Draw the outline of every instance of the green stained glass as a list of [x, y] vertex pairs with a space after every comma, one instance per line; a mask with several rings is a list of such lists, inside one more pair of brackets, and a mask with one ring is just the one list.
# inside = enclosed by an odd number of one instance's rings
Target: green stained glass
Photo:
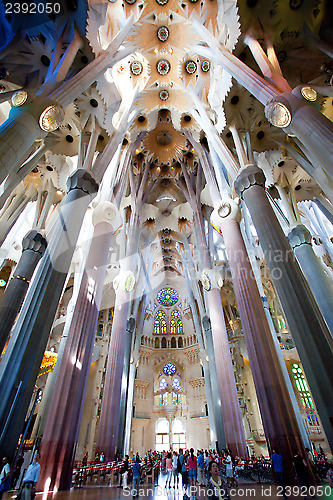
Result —
[[168, 287], [164, 288], [158, 292], [157, 297], [157, 302], [161, 305], [165, 307], [170, 307], [174, 305], [178, 302], [179, 298], [178, 292], [172, 288]]

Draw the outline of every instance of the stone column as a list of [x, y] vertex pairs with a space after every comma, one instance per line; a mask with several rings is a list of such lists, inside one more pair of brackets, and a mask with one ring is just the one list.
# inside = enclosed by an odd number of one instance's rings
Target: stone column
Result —
[[306, 278], [307, 279], [320, 310], [332, 335], [333, 335], [333, 288], [330, 280], [314, 252], [311, 243], [311, 234], [305, 226], [299, 224], [291, 228], [288, 237], [290, 244], [293, 249], [299, 263]]
[[291, 92], [286, 92], [277, 96], [267, 103], [265, 107], [265, 115], [272, 124], [281, 128], [287, 133], [295, 135], [316, 160], [317, 164], [321, 166], [332, 180], [333, 178], [333, 123], [309, 102], [316, 99], [316, 95], [312, 89], [306, 85], [294, 88]]
[[48, 242], [48, 247], [35, 273], [10, 339], [8, 346], [0, 364], [0, 391], [2, 396], [0, 403], [0, 427], [2, 431], [0, 438], [0, 455], [11, 457], [15, 451], [18, 439], [23, 427], [25, 418], [48, 339], [50, 331], [67, 275], [78, 236], [87, 207], [92, 198], [97, 192], [98, 186], [89, 173], [80, 168], [69, 177], [67, 194], [64, 198], [52, 222], [46, 230], [46, 238]]
[[119, 425], [119, 408], [122, 398], [123, 393], [127, 388], [123, 388], [120, 383], [123, 376], [125, 351], [126, 349], [126, 334], [127, 321], [130, 311], [130, 295], [122, 285], [116, 291], [116, 296], [113, 321], [108, 356], [105, 379], [101, 412], [96, 444], [96, 453], [104, 451], [106, 461], [110, 461], [114, 459], [118, 443]]
[[228, 259], [232, 274], [234, 291], [241, 319], [242, 327], [248, 351], [250, 364], [259, 404], [261, 416], [269, 449], [278, 448], [284, 459], [286, 478], [289, 484], [294, 484], [295, 478], [292, 463], [294, 449], [299, 449], [305, 457], [305, 451], [290, 397], [278, 357], [249, 259], [239, 225], [240, 217], [240, 209], [234, 200], [227, 199], [220, 202], [215, 208], [211, 216], [212, 224], [222, 232]]
[[92, 354], [96, 332], [99, 310], [112, 235], [115, 230], [114, 224], [117, 211], [114, 205], [106, 201], [97, 205], [92, 216], [94, 231], [86, 264], [74, 310], [66, 344], [61, 360], [53, 395], [48, 414], [41, 446], [41, 476], [39, 480], [39, 488], [44, 491], [53, 490], [65, 490], [70, 488], [76, 445], [78, 439]]
[[22, 243], [22, 255], [16, 267], [12, 277], [0, 301], [0, 353], [2, 352], [21, 306], [29, 286], [31, 278], [38, 263], [45, 251], [47, 244], [46, 240], [40, 233], [35, 230], [31, 230], [24, 237]]
[[[211, 322], [208, 316], [204, 316], [202, 319], [202, 324], [205, 335], [208, 357], [209, 361], [204, 364], [204, 373], [208, 372], [210, 385], [211, 389], [210, 394], [206, 391], [207, 397], [207, 402], [209, 405], [208, 399], [210, 396], [211, 400], [211, 406], [215, 424], [216, 434], [216, 440], [213, 447], [220, 451], [227, 447], [222, 414], [222, 407], [221, 398], [219, 393], [217, 371], [212, 336]], [[205, 385], [206, 383], [206, 375], [205, 377]]]
[[[20, 107], [13, 107], [7, 120], [0, 126], [0, 183], [17, 167], [17, 169], [25, 158], [25, 155], [36, 140], [45, 137], [47, 133], [40, 127], [39, 120], [41, 114], [50, 106], [56, 103], [48, 99], [43, 99], [39, 97], [33, 101]], [[59, 113], [59, 122], [55, 127], [61, 124], [61, 113]], [[61, 107], [57, 106], [60, 111]]]
[[258, 167], [250, 165], [241, 172], [235, 182], [235, 188], [237, 193], [242, 196], [249, 210], [259, 238], [273, 282], [301, 360], [310, 387], [330, 445], [333, 449], [333, 374], [332, 370], [333, 356], [333, 341], [307, 282], [303, 275], [280, 225], [268, 200], [264, 189], [265, 177], [262, 171]]
[[234, 455], [243, 456], [248, 455], [241, 413], [230, 351], [229, 341], [226, 328], [220, 292], [214, 277], [204, 233], [203, 222], [201, 214], [196, 210], [194, 217], [198, 246], [203, 273], [207, 276], [210, 286], [207, 290], [207, 301], [209, 312], [216, 365], [219, 393], [221, 401], [223, 422], [226, 441], [228, 447]]
[[119, 428], [117, 449], [121, 455], [124, 445], [125, 434], [126, 418], [126, 413], [128, 397], [129, 387], [129, 376], [132, 341], [133, 334], [135, 327], [136, 322], [134, 317], [130, 317], [127, 322], [126, 330], [125, 345], [123, 364], [123, 369], [121, 383], [122, 390], [120, 403], [118, 411], [119, 417]]

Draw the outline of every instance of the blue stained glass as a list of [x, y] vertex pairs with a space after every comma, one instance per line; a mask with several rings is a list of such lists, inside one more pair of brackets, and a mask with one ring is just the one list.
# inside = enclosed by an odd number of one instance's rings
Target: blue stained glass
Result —
[[165, 307], [170, 307], [174, 305], [178, 302], [179, 298], [178, 292], [172, 288], [168, 287], [164, 288], [158, 292], [157, 297], [157, 302], [161, 305]]
[[164, 369], [163, 370], [166, 375], [172, 375], [176, 372], [176, 368], [174, 364], [170, 363], [167, 363], [164, 367]]
[[172, 334], [176, 334], [176, 321], [173, 319], [171, 319], [170, 322], [170, 333]]
[[179, 380], [176, 378], [175, 378], [172, 383], [172, 387], [176, 390], [180, 391], [181, 388]]
[[160, 385], [159, 383], [160, 389], [160, 391], [165, 390], [167, 387], [167, 383], [165, 378], [164, 378], [160, 380]]

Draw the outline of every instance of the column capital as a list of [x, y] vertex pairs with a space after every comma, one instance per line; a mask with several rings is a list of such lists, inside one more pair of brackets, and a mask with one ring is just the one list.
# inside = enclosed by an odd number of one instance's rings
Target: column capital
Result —
[[118, 210], [116, 206], [112, 203], [108, 201], [102, 201], [95, 207], [92, 216], [92, 223], [94, 227], [101, 223], [106, 223], [110, 224], [113, 228], [114, 232], [122, 225], [122, 220]]
[[252, 186], [257, 185], [264, 188], [265, 186], [265, 177], [264, 173], [261, 169], [256, 166], [251, 164], [245, 167], [238, 175], [234, 182], [234, 187], [236, 192], [239, 196], [243, 197], [243, 192]]
[[[223, 220], [235, 220], [236, 222], [240, 222], [241, 216], [239, 205], [236, 201], [230, 198], [223, 199], [216, 204], [210, 218], [212, 226], [220, 231]], [[236, 200], [240, 201], [239, 199]]]
[[288, 235], [288, 239], [290, 244], [293, 249], [300, 246], [305, 244], [309, 244], [311, 247], [311, 235], [307, 228], [303, 225], [302, 224], [298, 224], [294, 226], [293, 226], [289, 232]]
[[40, 253], [42, 256], [47, 246], [47, 242], [45, 238], [42, 234], [35, 230], [30, 230], [24, 237], [22, 241], [22, 252], [29, 250]]
[[78, 169], [72, 173], [68, 178], [67, 183], [67, 193], [73, 190], [77, 189], [81, 190], [85, 193], [90, 195], [97, 192], [99, 187], [97, 183], [90, 173], [83, 169]]

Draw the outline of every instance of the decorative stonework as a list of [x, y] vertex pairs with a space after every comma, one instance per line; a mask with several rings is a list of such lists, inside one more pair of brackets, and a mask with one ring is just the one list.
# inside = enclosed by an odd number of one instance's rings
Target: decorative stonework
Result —
[[135, 394], [134, 398], [137, 400], [143, 400], [147, 399], [147, 390], [150, 384], [150, 382], [136, 379], [135, 382]]
[[189, 364], [194, 364], [199, 362], [199, 348], [195, 348], [185, 351], [185, 353], [188, 359]]
[[69, 177], [67, 181], [67, 185], [68, 193], [73, 190], [78, 189], [82, 191], [87, 194], [93, 194], [97, 192], [99, 187], [97, 183], [90, 173], [83, 169], [78, 169], [72, 173]]
[[24, 237], [22, 241], [22, 252], [29, 250], [40, 253], [42, 256], [47, 246], [47, 242], [45, 238], [38, 232], [35, 230], [30, 230]]
[[236, 179], [234, 183], [234, 187], [237, 194], [242, 197], [243, 192], [247, 189], [254, 185], [262, 186], [264, 189], [265, 185], [265, 176], [262, 170], [254, 165], [249, 165], [240, 172]]
[[312, 238], [310, 233], [306, 227], [300, 224], [298, 224], [292, 228], [288, 235], [288, 239], [291, 246], [293, 248], [300, 246], [304, 244], [309, 244], [311, 247], [311, 242]]
[[197, 400], [204, 400], [206, 399], [205, 388], [205, 383], [204, 378], [200, 378], [193, 380], [189, 381], [189, 383], [192, 387], [194, 390], [194, 399]]

